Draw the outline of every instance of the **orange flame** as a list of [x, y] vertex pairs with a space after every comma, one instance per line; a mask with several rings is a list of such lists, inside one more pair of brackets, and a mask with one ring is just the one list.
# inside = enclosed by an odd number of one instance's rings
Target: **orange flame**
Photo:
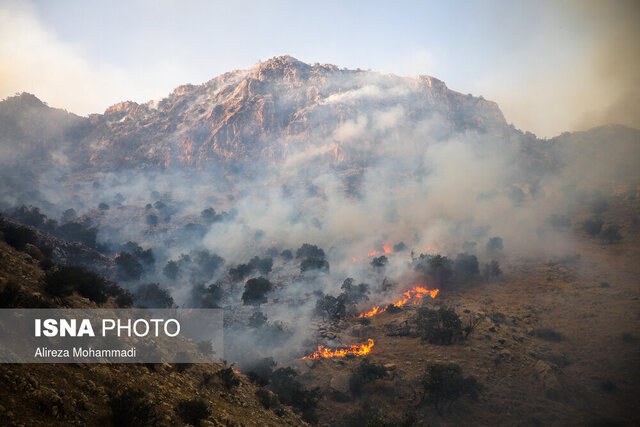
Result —
[[[396, 307], [401, 307], [410, 302], [416, 304], [420, 303], [420, 302], [425, 295], [429, 295], [431, 298], [435, 298], [439, 292], [439, 289], [429, 290], [421, 286], [415, 286], [414, 288], [410, 289], [403, 293], [404, 298], [390, 304]], [[357, 318], [365, 318], [374, 316], [387, 310], [387, 307], [374, 306], [371, 310], [360, 314]]]
[[114, 259], [116, 259], [120, 257], [120, 253], [116, 253], [114, 257]]
[[374, 339], [368, 339], [368, 343], [360, 345], [351, 345], [349, 348], [345, 349], [332, 350], [321, 345], [319, 345], [317, 350], [309, 355], [301, 358], [303, 359], [310, 359], [314, 360], [323, 358], [344, 357], [351, 354], [352, 355], [361, 356], [369, 354], [371, 350], [374, 345]]
[[[366, 257], [371, 257], [379, 255], [386, 255], [392, 253], [393, 253], [393, 249], [387, 244], [383, 244], [383, 249], [382, 251], [374, 250], [368, 253]], [[354, 263], [362, 260], [365, 258], [357, 258], [352, 256], [351, 258]]]
[[240, 374], [242, 373], [238, 370], [232, 367], [232, 371], [236, 374]]

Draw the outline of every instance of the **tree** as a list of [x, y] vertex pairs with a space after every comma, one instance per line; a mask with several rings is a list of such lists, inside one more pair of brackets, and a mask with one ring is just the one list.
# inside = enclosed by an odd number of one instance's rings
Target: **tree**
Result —
[[415, 266], [415, 270], [423, 275], [427, 280], [432, 282], [437, 287], [441, 289], [446, 288], [450, 285], [454, 274], [453, 267], [451, 260], [445, 256], [439, 255], [425, 255], [421, 254]]
[[484, 269], [484, 278], [486, 282], [493, 282], [497, 280], [502, 277], [503, 273], [497, 260], [493, 260], [489, 263], [485, 264]]
[[491, 237], [487, 243], [486, 247], [488, 252], [495, 252], [503, 250], [504, 246], [502, 237]]
[[374, 257], [371, 262], [371, 265], [375, 268], [380, 268], [386, 266], [388, 263], [388, 258], [383, 255], [379, 257]]
[[367, 358], [364, 358], [354, 370], [350, 376], [349, 381], [349, 388], [354, 396], [360, 396], [365, 385], [374, 381], [386, 377], [387, 372], [383, 365], [372, 362]]
[[248, 325], [253, 328], [260, 328], [265, 325], [267, 324], [267, 320], [268, 320], [267, 316], [263, 313], [259, 311], [257, 311], [253, 313], [249, 319]]
[[422, 307], [418, 309], [416, 320], [417, 331], [423, 339], [428, 341], [429, 343], [446, 345], [451, 344], [456, 340], [462, 336], [462, 323], [459, 317], [454, 310], [441, 305], [438, 310], [431, 309], [427, 307]]
[[464, 377], [460, 366], [456, 364], [431, 363], [427, 366], [426, 371], [422, 378], [422, 383], [425, 396], [434, 406], [439, 415], [442, 415], [445, 408], [450, 408], [454, 402], [463, 396], [468, 396], [475, 400], [482, 388], [482, 387], [473, 376]]
[[479, 275], [479, 265], [477, 257], [474, 255], [470, 255], [466, 253], [458, 254], [454, 262], [454, 273], [457, 283], [464, 283], [468, 282], [473, 279]]
[[135, 280], [139, 280], [142, 275], [143, 271], [143, 266], [136, 257], [128, 252], [121, 252], [115, 260], [117, 269], [117, 274], [119, 279], [126, 281]]
[[259, 305], [268, 301], [266, 295], [272, 288], [272, 284], [266, 279], [262, 277], [257, 278], [253, 278], [248, 280], [245, 285], [245, 289], [242, 295], [243, 305]]
[[612, 244], [622, 240], [622, 236], [619, 231], [621, 229], [617, 226], [613, 225], [608, 225], [601, 233], [601, 237], [610, 244]]
[[592, 219], [585, 221], [582, 226], [583, 230], [588, 234], [592, 236], [599, 234], [603, 226], [605, 222], [599, 219]]
[[158, 424], [158, 418], [155, 406], [148, 397], [146, 393], [139, 389], [125, 388], [121, 393], [111, 396], [109, 403], [112, 413], [112, 421], [114, 425], [126, 427], [144, 427]]
[[316, 314], [320, 315], [324, 318], [326, 316], [331, 320], [336, 320], [342, 318], [346, 313], [346, 308], [344, 303], [337, 298], [333, 296], [329, 295], [325, 295], [317, 301], [315, 310]]
[[163, 269], [163, 274], [168, 278], [172, 280], [176, 280], [180, 271], [178, 263], [175, 261], [171, 260], [167, 262], [167, 263]]
[[309, 243], [304, 243], [296, 252], [296, 258], [312, 258], [325, 259], [325, 254], [323, 249], [319, 248], [315, 245], [307, 244]]
[[314, 270], [329, 271], [329, 263], [325, 260], [321, 258], [306, 258], [301, 262], [300, 267], [301, 272], [305, 272], [307, 271]]
[[161, 288], [158, 283], [149, 283], [138, 286], [134, 294], [134, 301], [136, 305], [151, 308], [169, 308], [174, 306], [174, 300], [166, 289]]

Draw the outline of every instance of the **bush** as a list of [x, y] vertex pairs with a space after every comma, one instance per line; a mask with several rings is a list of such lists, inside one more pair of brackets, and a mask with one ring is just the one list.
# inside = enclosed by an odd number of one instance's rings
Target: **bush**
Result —
[[280, 255], [284, 260], [291, 260], [293, 257], [292, 251], [287, 249], [285, 250], [283, 250]]
[[120, 393], [111, 397], [109, 403], [112, 413], [111, 419], [114, 425], [126, 427], [144, 427], [158, 424], [158, 419], [154, 404], [151, 402], [146, 393], [138, 389], [127, 388]]
[[382, 255], [382, 256], [373, 258], [370, 264], [375, 268], [380, 268], [386, 266], [388, 263], [388, 259], [386, 256]]
[[272, 284], [266, 279], [262, 277], [250, 279], [245, 283], [245, 289], [242, 295], [243, 305], [259, 305], [268, 301], [266, 295], [272, 288]]
[[174, 300], [166, 289], [161, 288], [158, 283], [147, 283], [139, 286], [135, 291], [133, 300], [136, 306], [140, 307], [155, 308], [169, 308], [174, 306]]
[[607, 243], [612, 244], [622, 240], [622, 236], [619, 231], [619, 227], [614, 225], [609, 225], [601, 232], [601, 236]]
[[345, 306], [349, 305], [353, 306], [358, 304], [359, 302], [368, 300], [369, 285], [362, 283], [358, 285], [354, 285], [353, 282], [354, 282], [352, 278], [347, 278], [341, 286], [342, 292], [338, 297], [338, 300], [344, 304]]
[[487, 251], [492, 252], [500, 251], [504, 249], [503, 240], [501, 237], [491, 237], [487, 243], [486, 247]]
[[564, 340], [564, 338], [562, 334], [551, 329], [547, 328], [537, 328], [529, 332], [529, 335], [540, 338], [544, 340], [550, 341], [557, 342]]
[[262, 313], [263, 312], [257, 311], [253, 313], [249, 319], [248, 325], [253, 328], [260, 328], [265, 325], [267, 324], [267, 316]]
[[233, 370], [231, 366], [220, 370], [216, 372], [216, 375], [222, 380], [225, 387], [229, 390], [239, 385], [240, 381], [239, 379]]
[[433, 403], [435, 408], [440, 416], [445, 408], [450, 408], [455, 401], [463, 396], [468, 396], [475, 400], [482, 388], [482, 387], [474, 377], [470, 376], [465, 378], [459, 365], [455, 364], [432, 363], [427, 366], [426, 371], [422, 379], [422, 383], [425, 395], [429, 401]]
[[265, 409], [275, 409], [280, 407], [279, 401], [276, 395], [266, 389], [260, 388], [255, 393], [256, 397]]
[[272, 375], [270, 389], [278, 395], [279, 399], [283, 404], [292, 406], [296, 412], [300, 413], [303, 419], [308, 422], [313, 423], [317, 422], [317, 417], [315, 412], [320, 396], [320, 392], [318, 388], [308, 390], [304, 388], [300, 382], [295, 379], [297, 372], [289, 367], [276, 369]]
[[100, 305], [108, 300], [108, 293], [113, 284], [102, 277], [98, 274], [80, 266], [61, 266], [57, 270], [46, 272], [44, 279], [44, 290], [51, 295], [61, 297], [68, 296], [75, 290], [82, 296], [87, 298]]
[[172, 260], [169, 260], [163, 269], [163, 274], [168, 278], [172, 280], [176, 280], [178, 276], [179, 272], [179, 266], [177, 262]]
[[423, 340], [427, 340], [429, 343], [447, 345], [451, 344], [462, 336], [462, 323], [459, 317], [453, 309], [442, 306], [437, 310], [424, 307], [418, 309], [416, 320], [417, 330]]
[[134, 305], [134, 299], [133, 295], [130, 291], [126, 290], [122, 290], [122, 291], [116, 298], [116, 304], [120, 307], [130, 307]]
[[269, 384], [274, 369], [277, 364], [271, 356], [266, 358], [260, 359], [253, 364], [249, 369], [247, 373], [247, 377], [255, 384], [259, 386], [265, 386]]
[[181, 400], [176, 407], [176, 412], [183, 421], [194, 426], [200, 425], [200, 421], [209, 417], [211, 413], [206, 402], [201, 399], [192, 399], [188, 400]]
[[386, 369], [380, 364], [372, 362], [367, 358], [365, 358], [360, 363], [353, 371], [349, 379], [349, 389], [354, 396], [360, 396], [365, 385], [386, 376]]
[[441, 289], [449, 287], [454, 274], [452, 262], [445, 256], [439, 255], [425, 255], [421, 254], [415, 266], [415, 270], [423, 275], [427, 281], [433, 282], [435, 286]]
[[63, 239], [73, 241], [79, 242], [91, 248], [95, 249], [97, 246], [97, 229], [94, 227], [89, 227], [84, 224], [76, 222], [68, 222], [57, 228], [55, 234]]
[[603, 220], [597, 219], [592, 219], [584, 222], [582, 226], [583, 230], [588, 234], [592, 236], [599, 234], [604, 224]]
[[119, 279], [126, 281], [135, 280], [139, 280], [142, 275], [143, 271], [143, 266], [135, 256], [127, 252], [121, 252], [115, 260], [117, 269], [117, 274]]
[[485, 264], [484, 269], [484, 280], [487, 282], [494, 282], [502, 277], [503, 273], [497, 260], [493, 260], [489, 263]]
[[466, 253], [458, 254], [454, 262], [454, 271], [455, 279], [457, 283], [465, 283], [470, 281], [475, 278], [479, 275], [479, 265], [477, 257], [474, 255], [470, 255]]
[[40, 296], [34, 295], [26, 294], [19, 285], [13, 282], [9, 282], [4, 285], [0, 291], [0, 308], [51, 308], [51, 305], [44, 300]]
[[32, 229], [21, 226], [15, 226], [8, 224], [1, 224], [0, 229], [4, 237], [5, 242], [17, 250], [21, 251], [25, 249], [26, 244], [36, 244], [36, 234]]
[[325, 260], [321, 258], [306, 258], [301, 262], [300, 267], [301, 272], [305, 272], [311, 270], [318, 270], [329, 271], [329, 263]]
[[343, 302], [337, 298], [330, 295], [325, 295], [318, 300], [316, 304], [315, 310], [316, 314], [322, 316], [323, 318], [326, 316], [331, 320], [336, 320], [341, 318], [346, 315], [346, 308]]

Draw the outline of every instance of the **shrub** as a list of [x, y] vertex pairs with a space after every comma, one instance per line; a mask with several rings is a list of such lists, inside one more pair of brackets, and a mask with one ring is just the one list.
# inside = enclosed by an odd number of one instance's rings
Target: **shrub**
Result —
[[360, 363], [353, 371], [349, 379], [349, 389], [354, 396], [358, 396], [361, 395], [363, 387], [367, 384], [386, 376], [386, 369], [380, 364], [372, 362], [367, 358], [365, 358]]
[[57, 228], [55, 234], [62, 238], [62, 239], [79, 242], [91, 248], [97, 248], [97, 229], [94, 227], [89, 227], [83, 224], [76, 222], [68, 222]]
[[354, 282], [352, 278], [347, 278], [341, 286], [342, 292], [337, 299], [345, 305], [355, 305], [362, 301], [368, 300], [369, 285], [362, 283], [358, 285], [353, 285]]
[[25, 249], [26, 244], [36, 244], [36, 234], [32, 229], [21, 226], [15, 226], [5, 223], [0, 226], [0, 230], [4, 237], [5, 242], [17, 250], [21, 251]]
[[599, 234], [601, 230], [604, 223], [602, 220], [598, 219], [592, 219], [584, 222], [582, 226], [583, 230], [588, 234], [592, 236]]
[[428, 341], [429, 343], [446, 345], [451, 344], [462, 336], [462, 323], [459, 317], [453, 309], [442, 306], [437, 310], [424, 307], [418, 309], [416, 320], [417, 331], [423, 339]]
[[250, 279], [245, 283], [245, 289], [242, 295], [243, 305], [258, 305], [267, 302], [266, 294], [272, 289], [272, 284], [266, 279], [262, 277]]
[[248, 325], [253, 328], [260, 328], [265, 325], [267, 324], [267, 316], [262, 313], [263, 312], [257, 311], [253, 313], [249, 319]]
[[463, 396], [468, 396], [475, 400], [482, 388], [482, 387], [473, 376], [464, 377], [460, 366], [456, 364], [431, 363], [427, 366], [426, 371], [422, 379], [422, 383], [425, 395], [429, 401], [433, 403], [438, 414], [442, 415], [444, 409], [449, 408], [458, 399]]
[[229, 390], [239, 385], [240, 381], [239, 379], [233, 370], [231, 366], [220, 370], [216, 372], [216, 375], [222, 380], [225, 387]]
[[386, 256], [382, 255], [382, 256], [373, 258], [370, 264], [375, 268], [380, 268], [386, 266], [388, 263], [388, 259]]
[[255, 393], [256, 397], [265, 409], [274, 409], [280, 407], [279, 401], [276, 395], [266, 389], [260, 388]]
[[176, 280], [178, 276], [179, 272], [179, 266], [177, 262], [172, 260], [169, 260], [163, 269], [163, 274], [168, 278], [172, 280]]
[[329, 271], [329, 263], [325, 260], [321, 258], [306, 258], [301, 262], [300, 267], [301, 272], [305, 272], [311, 270], [318, 270]]
[[437, 287], [441, 289], [449, 287], [454, 274], [452, 262], [445, 256], [439, 255], [425, 255], [421, 254], [415, 266], [415, 270], [423, 275], [427, 280], [432, 282]]
[[154, 404], [149, 399], [147, 395], [143, 391], [138, 389], [126, 388], [126, 389], [110, 398], [109, 403], [112, 413], [111, 419], [114, 425], [126, 427], [144, 427], [158, 424], [158, 419]]
[[320, 396], [320, 392], [318, 388], [308, 390], [304, 388], [300, 382], [295, 379], [297, 372], [289, 367], [276, 369], [272, 375], [270, 389], [278, 395], [279, 399], [283, 404], [292, 406], [296, 412], [300, 413], [304, 420], [311, 423], [315, 423], [317, 419], [315, 412]]
[[554, 228], [570, 228], [571, 226], [571, 221], [568, 217], [555, 214], [549, 216], [545, 222], [550, 226]]
[[200, 425], [200, 421], [209, 417], [211, 413], [206, 402], [201, 399], [192, 399], [188, 400], [181, 400], [176, 407], [176, 412], [183, 421], [194, 426]]
[[166, 289], [161, 288], [158, 283], [149, 283], [141, 285], [135, 290], [134, 297], [134, 302], [136, 306], [141, 306], [151, 308], [171, 308], [174, 304], [174, 300]]
[[0, 291], [0, 308], [50, 308], [51, 305], [37, 295], [31, 295], [23, 292], [20, 286], [13, 282], [9, 282], [4, 285]]
[[257, 385], [261, 386], [265, 386], [269, 384], [274, 369], [276, 365], [276, 363], [272, 357], [268, 357], [260, 359], [253, 364], [248, 370], [247, 375], [250, 380]]
[[615, 243], [619, 241], [623, 238], [619, 230], [621, 229], [617, 226], [613, 225], [609, 225], [601, 232], [601, 236], [607, 243], [611, 244]]
[[116, 298], [116, 304], [120, 307], [129, 307], [133, 306], [134, 302], [134, 298], [132, 293], [130, 291], [126, 290], [122, 290], [122, 291]]
[[142, 275], [143, 271], [142, 265], [137, 258], [133, 255], [127, 252], [121, 252], [115, 260], [117, 269], [117, 274], [119, 279], [126, 281], [135, 280], [139, 280]]
[[291, 260], [293, 257], [292, 251], [287, 249], [285, 250], [283, 250], [280, 255], [284, 260]]
[[98, 274], [80, 266], [62, 266], [56, 270], [47, 272], [44, 278], [44, 290], [51, 295], [61, 297], [68, 296], [75, 290], [82, 296], [87, 298], [99, 304], [106, 302], [108, 298], [108, 292], [113, 284], [109, 282]]
[[503, 273], [497, 260], [493, 260], [489, 263], [485, 264], [484, 269], [483, 275], [486, 282], [494, 282], [502, 277]]

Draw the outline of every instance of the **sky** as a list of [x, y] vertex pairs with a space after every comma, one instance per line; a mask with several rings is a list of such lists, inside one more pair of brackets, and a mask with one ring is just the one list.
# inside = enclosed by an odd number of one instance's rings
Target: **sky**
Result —
[[199, 1], [139, 0], [102, 2], [72, 1], [28, 1], [0, 0], [0, 100], [20, 92], [31, 92], [53, 107], [63, 108], [80, 115], [103, 112], [108, 106], [126, 100], [141, 102], [162, 98], [183, 83], [199, 84], [227, 71], [247, 68], [259, 61], [287, 54], [309, 63], [329, 63], [348, 68], [359, 68], [405, 76], [430, 75], [443, 80], [450, 89], [496, 101], [510, 124], [543, 137], [552, 137], [564, 131], [581, 130], [608, 123], [618, 123], [640, 128], [640, 0], [591, 1], [549, 0], [522, 1], [494, 0], [360, 2], [352, 1]]

